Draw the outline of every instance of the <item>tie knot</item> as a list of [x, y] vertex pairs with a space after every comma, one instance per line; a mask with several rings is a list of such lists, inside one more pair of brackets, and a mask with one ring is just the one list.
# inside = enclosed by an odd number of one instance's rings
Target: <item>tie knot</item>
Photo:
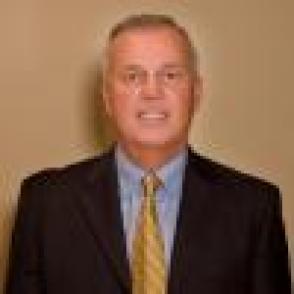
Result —
[[150, 170], [142, 179], [142, 184], [144, 188], [145, 194], [146, 195], [154, 194], [158, 188], [162, 185], [162, 181], [160, 179], [155, 173], [153, 170]]

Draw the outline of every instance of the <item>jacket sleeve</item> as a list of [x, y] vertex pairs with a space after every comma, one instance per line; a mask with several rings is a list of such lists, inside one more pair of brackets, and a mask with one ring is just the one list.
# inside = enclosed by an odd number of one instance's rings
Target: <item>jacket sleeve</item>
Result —
[[42, 193], [43, 187], [46, 184], [47, 178], [44, 174], [42, 175], [36, 175], [27, 179], [22, 183], [17, 212], [14, 228], [12, 234], [10, 250], [8, 274], [6, 286], [6, 294], [38, 294], [45, 293], [44, 288], [45, 282], [42, 262], [43, 264], [42, 251], [42, 217], [43, 197]]
[[258, 235], [257, 233], [253, 270], [253, 289], [252, 293], [257, 294], [291, 294], [291, 289], [290, 266], [288, 250], [283, 220], [282, 218], [281, 199], [280, 194], [277, 188], [272, 188], [268, 194], [267, 200], [264, 204], [260, 214]]

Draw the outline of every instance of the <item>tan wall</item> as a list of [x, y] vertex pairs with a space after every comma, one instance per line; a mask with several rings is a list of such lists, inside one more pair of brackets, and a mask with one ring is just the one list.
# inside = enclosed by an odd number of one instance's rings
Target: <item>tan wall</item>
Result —
[[26, 1], [0, 0], [0, 210], [0, 282], [3, 276], [11, 221], [15, 206], [20, 180], [31, 172], [47, 166], [57, 166], [85, 157], [94, 152], [94, 147], [102, 136], [94, 123], [98, 120], [95, 101], [98, 53], [109, 26], [126, 14], [133, 12], [161, 12], [174, 14], [192, 33], [200, 47], [205, 84], [205, 95], [201, 112], [195, 121], [190, 140], [203, 152], [239, 168], [267, 178], [279, 184], [283, 192], [284, 212], [291, 249], [294, 255], [294, 186], [292, 177], [294, 166], [293, 106], [294, 34], [294, 2], [290, 0], [247, 0], [225, 0], [221, 1], [209, 0], [148, 1], [138, 0], [119, 1], [69, 0]]

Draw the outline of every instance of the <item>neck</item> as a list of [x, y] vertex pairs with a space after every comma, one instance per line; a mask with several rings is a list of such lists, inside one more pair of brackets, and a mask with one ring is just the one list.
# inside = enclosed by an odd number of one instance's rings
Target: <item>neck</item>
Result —
[[173, 157], [183, 150], [184, 150], [188, 143], [184, 142], [175, 146], [171, 147], [159, 146], [147, 146], [149, 147], [132, 146], [119, 142], [119, 146], [121, 147], [123, 151], [132, 161], [146, 170], [153, 169], [158, 169], [167, 162]]

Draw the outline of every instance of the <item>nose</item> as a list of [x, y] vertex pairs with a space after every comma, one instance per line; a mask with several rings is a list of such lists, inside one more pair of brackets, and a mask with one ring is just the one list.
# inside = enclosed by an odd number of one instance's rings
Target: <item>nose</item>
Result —
[[146, 76], [144, 83], [142, 83], [141, 88], [141, 95], [144, 99], [149, 100], [156, 100], [161, 98], [162, 96], [162, 86], [160, 81], [155, 74], [150, 73], [150, 74]]

